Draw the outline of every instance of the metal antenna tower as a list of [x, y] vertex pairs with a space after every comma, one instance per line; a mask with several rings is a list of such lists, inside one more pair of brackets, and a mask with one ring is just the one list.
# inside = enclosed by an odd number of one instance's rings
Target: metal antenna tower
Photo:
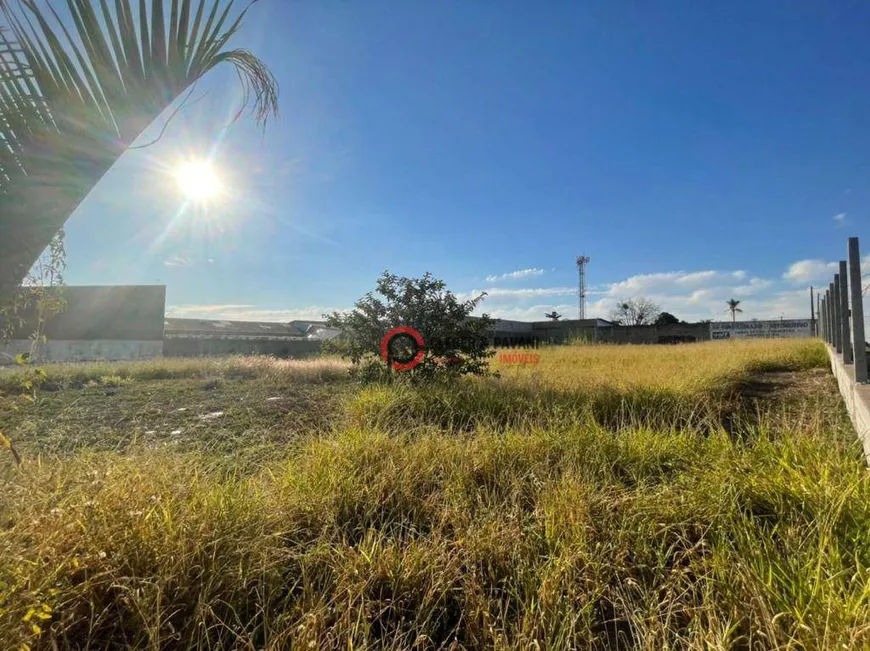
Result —
[[578, 288], [579, 310], [579, 319], [585, 319], [586, 309], [586, 283], [585, 272], [586, 264], [590, 262], [590, 257], [583, 255], [576, 257], [576, 262], [578, 270]]

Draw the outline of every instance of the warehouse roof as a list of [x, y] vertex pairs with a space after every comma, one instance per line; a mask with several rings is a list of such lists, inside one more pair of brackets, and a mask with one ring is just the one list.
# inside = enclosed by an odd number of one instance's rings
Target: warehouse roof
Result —
[[295, 326], [287, 323], [214, 320], [183, 318], [165, 318], [165, 336], [169, 338], [248, 338], [269, 339], [298, 339], [305, 338], [306, 333]]

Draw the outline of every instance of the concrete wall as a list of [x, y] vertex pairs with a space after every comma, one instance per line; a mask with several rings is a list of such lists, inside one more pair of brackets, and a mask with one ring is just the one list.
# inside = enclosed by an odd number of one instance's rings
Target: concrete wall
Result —
[[576, 338], [592, 340], [595, 330], [613, 327], [610, 323], [596, 319], [578, 320], [542, 321], [532, 323], [532, 330], [535, 340], [552, 343], [564, 343]]
[[807, 338], [813, 336], [811, 319], [779, 319], [772, 320], [736, 321], [712, 322], [710, 326], [712, 339], [763, 338]]
[[864, 450], [865, 459], [870, 465], [870, 385], [855, 383], [854, 364], [844, 364], [840, 355], [830, 346], [826, 345], [828, 351], [832, 369], [851, 420]]
[[[159, 341], [163, 339], [164, 325], [165, 285], [150, 286], [70, 286], [62, 289], [61, 296], [66, 304], [63, 312], [52, 317], [45, 323], [44, 334], [50, 340], [77, 341], [84, 340]], [[15, 323], [13, 339], [27, 339], [36, 329], [37, 323], [33, 309], [29, 308], [18, 315], [24, 323]]]
[[523, 336], [531, 334], [533, 324], [529, 322], [515, 321], [513, 320], [497, 319], [491, 329], [493, 332], [504, 333], [506, 337], [510, 333], [519, 336]]
[[[145, 359], [160, 357], [163, 352], [163, 341], [126, 341], [104, 340], [76, 341], [49, 340], [36, 346], [35, 361], [48, 362], [91, 361], [103, 360], [107, 361]], [[0, 346], [0, 364], [15, 364], [17, 355], [31, 352], [31, 340], [13, 340]]]
[[312, 356], [320, 353], [322, 342], [317, 340], [267, 340], [172, 338], [167, 338], [163, 343], [163, 355], [169, 357], [212, 356], [236, 354], [257, 354], [288, 358], [295, 358]]
[[592, 342], [627, 344], [663, 344], [705, 341], [710, 339], [710, 324], [688, 324], [629, 326], [596, 325], [594, 319], [585, 321], [535, 322], [531, 333], [508, 332], [496, 331], [492, 340], [493, 345], [499, 347], [522, 346], [533, 346], [540, 343], [565, 343], [574, 339], [578, 339]]
[[639, 326], [617, 326], [606, 328], [600, 328], [595, 331], [595, 341], [601, 342], [631, 344], [656, 344], [705, 341], [710, 339], [710, 331], [709, 324], [697, 323], [695, 324], [649, 325]]
[[[35, 348], [35, 361], [47, 362], [135, 359], [159, 357], [163, 351], [165, 285], [151, 286], [71, 286], [62, 288], [60, 295], [66, 304], [62, 313], [51, 316], [45, 323], [42, 332], [47, 341]], [[0, 364], [14, 363], [17, 354], [31, 352], [31, 336], [36, 332], [38, 323], [34, 307], [30, 305], [18, 314], [13, 324], [11, 341], [0, 343]]]
[[591, 339], [591, 334], [596, 327], [602, 328], [612, 326], [609, 322], [598, 319], [585, 319], [583, 320], [570, 320], [527, 322], [504, 320], [497, 320], [490, 331], [490, 341], [497, 346], [524, 345], [532, 345], [536, 343], [563, 343], [577, 337], [587, 337]]

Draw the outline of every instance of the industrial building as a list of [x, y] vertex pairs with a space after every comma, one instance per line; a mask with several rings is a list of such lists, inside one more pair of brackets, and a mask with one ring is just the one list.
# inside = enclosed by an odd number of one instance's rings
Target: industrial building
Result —
[[[324, 341], [340, 335], [339, 331], [327, 327], [325, 321], [258, 322], [165, 317], [165, 285], [148, 286], [73, 286], [63, 288], [64, 311], [49, 318], [44, 325], [45, 342], [37, 345], [37, 358], [47, 362], [99, 360], [142, 359], [164, 356], [188, 356], [242, 354], [264, 354], [282, 357], [303, 357], [319, 354]], [[490, 344], [497, 347], [521, 347], [578, 342], [665, 344], [745, 337], [809, 337], [813, 331], [810, 319], [629, 326], [621, 326], [603, 319], [584, 319], [528, 322], [496, 319], [488, 337]], [[0, 364], [14, 364], [17, 354], [31, 351], [33, 344], [30, 337], [37, 329], [37, 318], [32, 309], [22, 313], [20, 321], [13, 324], [11, 341], [0, 344]]]
[[9, 326], [11, 337], [9, 341], [0, 342], [0, 364], [15, 363], [17, 355], [30, 352], [34, 345], [32, 338], [34, 333], [41, 332], [45, 337], [45, 343], [36, 343], [38, 359], [49, 362], [96, 360], [147, 359], [163, 355], [165, 285], [147, 286], [71, 286], [62, 288], [58, 295], [64, 304], [63, 311], [46, 319], [43, 326], [39, 328], [39, 319], [32, 306], [22, 311]]
[[193, 356], [239, 354], [264, 354], [282, 357], [300, 357], [319, 353], [322, 339], [309, 333], [309, 328], [316, 328], [311, 323], [276, 323], [178, 318], [165, 318], [164, 323], [163, 356]]

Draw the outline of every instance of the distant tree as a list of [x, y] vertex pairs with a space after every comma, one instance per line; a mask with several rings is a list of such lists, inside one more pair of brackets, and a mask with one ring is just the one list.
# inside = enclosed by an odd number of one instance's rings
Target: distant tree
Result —
[[609, 317], [611, 321], [620, 325], [648, 325], [653, 323], [660, 311], [659, 306], [651, 300], [644, 297], [637, 297], [618, 304], [616, 308], [612, 310]]
[[739, 308], [740, 301], [733, 298], [731, 298], [726, 302], [728, 306], [726, 311], [730, 311], [732, 318], [732, 323], [736, 321], [736, 313], [742, 313], [742, 309]]
[[553, 321], [557, 321], [561, 319], [562, 315], [558, 313], [558, 312], [554, 310], [554, 311], [545, 314], [546, 318]]
[[703, 324], [708, 324], [712, 323], [712, 319], [702, 319], [698, 321], [698, 323]]
[[661, 312], [655, 320], [654, 325], [671, 325], [680, 323], [679, 319], [673, 315], [667, 312]]
[[488, 346], [487, 334], [494, 321], [486, 315], [476, 318], [468, 318], [485, 297], [485, 293], [466, 301], [461, 301], [447, 289], [444, 282], [434, 278], [429, 272], [420, 278], [401, 277], [385, 271], [377, 281], [376, 290], [368, 293], [357, 301], [353, 310], [345, 313], [335, 312], [325, 316], [327, 327], [342, 330], [342, 336], [330, 341], [329, 347], [351, 361], [362, 377], [379, 377], [386, 367], [381, 357], [381, 343], [388, 331], [395, 327], [408, 326], [419, 332], [424, 339], [425, 357], [414, 369], [402, 372], [415, 379], [425, 379], [448, 371], [452, 374], [486, 374], [488, 370], [487, 359], [495, 353]]

